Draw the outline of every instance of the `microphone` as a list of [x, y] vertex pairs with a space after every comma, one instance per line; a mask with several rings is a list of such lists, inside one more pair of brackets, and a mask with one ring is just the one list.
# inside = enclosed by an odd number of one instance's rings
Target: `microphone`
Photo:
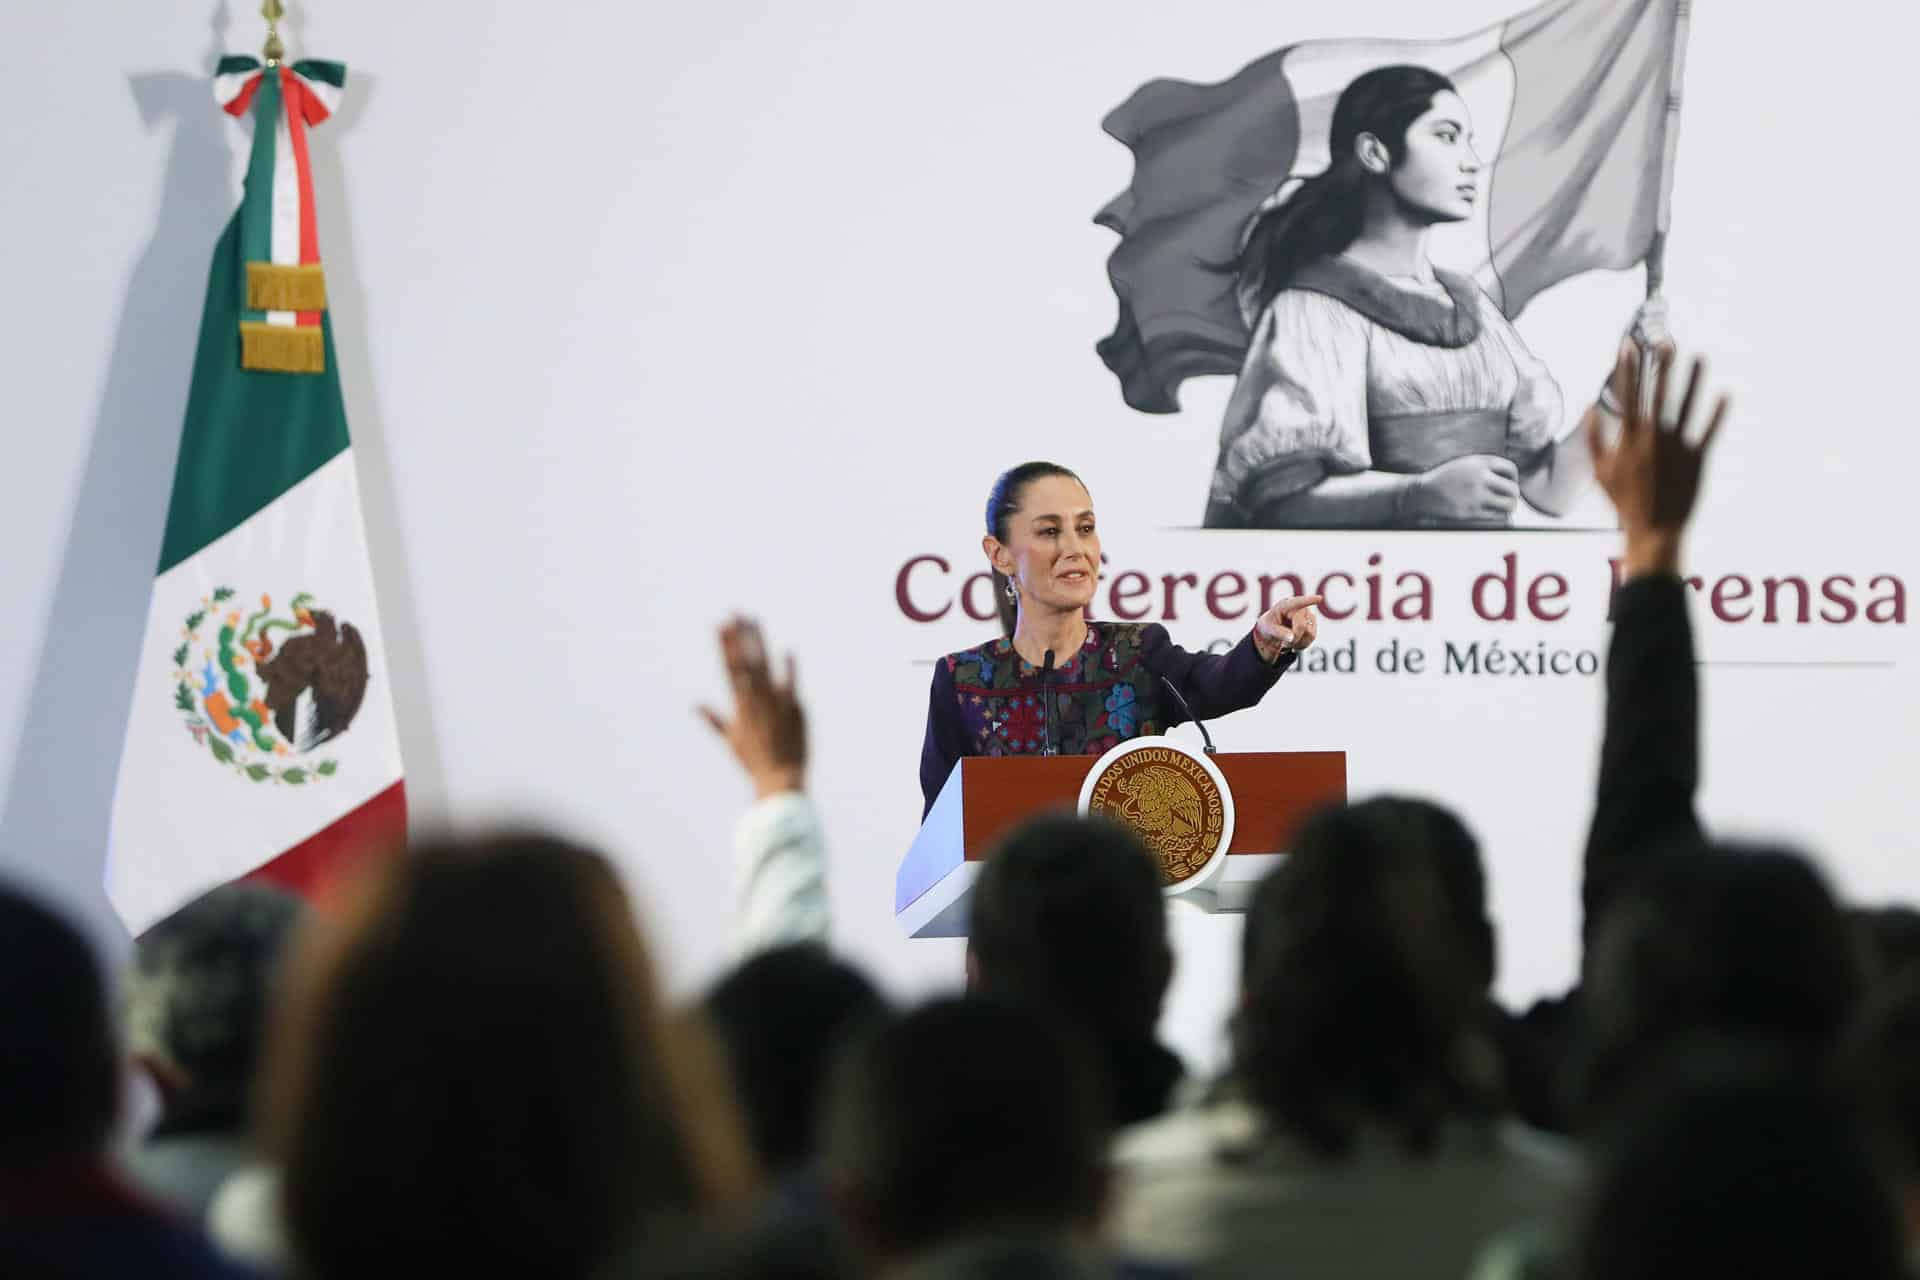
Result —
[[1174, 701], [1189, 721], [1195, 724], [1202, 736], [1205, 754], [1209, 756], [1216, 754], [1216, 749], [1204, 723], [1193, 711], [1175, 684], [1163, 674], [1160, 678], [1165, 688], [1172, 696]]
[[1044, 755], [1051, 756], [1056, 754], [1053, 727], [1054, 712], [1051, 691], [1051, 679], [1055, 664], [1055, 653], [1051, 648], [1045, 651], [1041, 675], [1045, 733]]

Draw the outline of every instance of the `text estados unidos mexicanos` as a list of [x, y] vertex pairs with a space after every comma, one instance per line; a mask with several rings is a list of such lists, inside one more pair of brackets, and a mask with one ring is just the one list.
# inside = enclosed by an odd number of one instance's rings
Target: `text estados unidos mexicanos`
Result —
[[[1248, 573], [1233, 569], [1163, 573], [1153, 577], [1139, 570], [1111, 571], [1111, 560], [1103, 555], [1103, 583], [1088, 614], [1123, 621], [1177, 622], [1186, 614], [1226, 622], [1251, 619], [1287, 596], [1315, 594], [1324, 598], [1319, 611], [1328, 620], [1432, 622], [1436, 611], [1432, 577], [1418, 570], [1389, 571], [1383, 553], [1371, 553], [1360, 571]], [[1733, 573], [1689, 575], [1685, 580], [1721, 624], [1906, 624], [1906, 589], [1900, 577], [1888, 573], [1766, 574]], [[1500, 556], [1497, 567], [1476, 575], [1464, 595], [1473, 615], [1485, 622], [1557, 622], [1569, 615], [1572, 584], [1560, 571], [1524, 572], [1517, 551]], [[905, 560], [894, 578], [895, 601], [902, 615], [913, 622], [934, 623], [958, 609], [967, 618], [986, 623], [996, 618], [991, 577], [985, 570], [962, 576], [948, 558], [927, 552]], [[1614, 557], [1596, 577], [1608, 590], [1607, 618], [1613, 617], [1613, 594], [1624, 579], [1624, 562]]]

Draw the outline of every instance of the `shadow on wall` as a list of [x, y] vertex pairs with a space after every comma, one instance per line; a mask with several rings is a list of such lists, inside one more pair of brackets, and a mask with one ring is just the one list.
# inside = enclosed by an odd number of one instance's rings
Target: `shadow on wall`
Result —
[[[236, 205], [225, 119], [211, 96], [210, 77], [228, 26], [223, 2], [213, 9], [213, 49], [202, 75], [171, 72], [132, 73], [127, 78], [146, 130], [173, 129], [154, 235], [129, 278], [13, 770], [0, 809], [0, 872], [50, 894], [85, 919], [99, 938], [124, 938], [103, 888], [108, 832], [125, 721], [138, 665], [187, 396], [211, 249]], [[442, 812], [445, 787], [429, 719], [424, 661], [400, 539], [385, 439], [372, 386], [363, 304], [336, 144], [313, 148], [330, 303], [338, 313], [336, 344], [359, 475], [411, 799], [418, 812]], [[367, 78], [354, 77], [340, 113], [324, 127], [338, 138], [354, 126], [370, 93]]]
[[[336, 132], [329, 145], [313, 147], [311, 161], [329, 306], [334, 315], [334, 340], [362, 502], [404, 769], [409, 814], [414, 827], [441, 818], [447, 811], [444, 765], [432, 723], [428, 669], [401, 526], [387, 431], [374, 381], [370, 336], [372, 322], [358, 260], [341, 155], [343, 141], [356, 127], [376, 94], [378, 79], [353, 70], [352, 63], [338, 113], [320, 128]], [[288, 25], [293, 49], [304, 49], [300, 22]]]

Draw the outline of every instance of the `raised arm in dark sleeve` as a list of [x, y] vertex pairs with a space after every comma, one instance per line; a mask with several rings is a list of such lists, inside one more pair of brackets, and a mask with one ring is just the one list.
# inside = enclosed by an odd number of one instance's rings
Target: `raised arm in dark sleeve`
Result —
[[[1142, 661], [1155, 675], [1164, 676], [1177, 687], [1195, 715], [1208, 720], [1257, 704], [1298, 656], [1290, 651], [1275, 664], [1266, 663], [1255, 647], [1251, 630], [1229, 653], [1219, 655], [1186, 651], [1172, 642], [1164, 626], [1151, 624], [1142, 632]], [[1166, 708], [1168, 728], [1185, 720], [1185, 715], [1170, 701]]]
[[1585, 853], [1583, 879], [1583, 946], [1590, 946], [1605, 909], [1639, 868], [1662, 851], [1703, 839], [1694, 803], [1699, 777], [1697, 677], [1684, 582], [1672, 573], [1635, 576], [1620, 587], [1615, 602], [1615, 627], [1608, 658], [1605, 725], [1595, 808]]
[[920, 782], [923, 792], [923, 820], [932, 807], [955, 764], [967, 752], [951, 668], [943, 658], [936, 663], [930, 691], [929, 706], [920, 770]]
[[[1595, 809], [1585, 854], [1583, 876], [1582, 970], [1605, 909], [1641, 865], [1664, 849], [1700, 835], [1692, 803], [1698, 777], [1696, 676], [1683, 582], [1672, 574], [1646, 574], [1622, 585], [1615, 601], [1615, 626], [1608, 657], [1604, 736]], [[1580, 986], [1562, 996], [1538, 1000], [1522, 1016], [1503, 1018], [1499, 1028], [1511, 1105], [1528, 1124], [1554, 1132], [1572, 1132], [1576, 1104], [1570, 1084], [1580, 1036]]]

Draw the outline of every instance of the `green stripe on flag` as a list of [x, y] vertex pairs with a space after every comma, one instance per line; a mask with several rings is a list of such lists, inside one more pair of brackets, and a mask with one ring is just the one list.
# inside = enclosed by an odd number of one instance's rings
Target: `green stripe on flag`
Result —
[[[246, 283], [241, 245], [245, 206], [233, 216], [215, 249], [158, 572], [165, 573], [275, 501], [282, 494], [350, 446], [328, 315], [322, 317], [326, 372], [312, 375], [249, 371], [241, 368], [239, 324]], [[270, 186], [258, 189], [261, 203], [270, 199]], [[250, 174], [248, 204], [254, 203], [254, 179]]]
[[324, 83], [336, 88], [343, 88], [347, 69], [343, 62], [323, 60], [301, 60], [292, 64], [295, 72], [309, 80]]
[[[237, 215], [241, 221], [240, 247], [243, 261], [270, 262], [277, 127], [281, 117], [282, 97], [277, 74], [264, 75], [251, 108], [254, 119], [254, 131], [242, 205]], [[238, 278], [238, 297], [245, 321], [264, 321], [264, 312], [245, 309], [246, 281], [243, 269]]]

